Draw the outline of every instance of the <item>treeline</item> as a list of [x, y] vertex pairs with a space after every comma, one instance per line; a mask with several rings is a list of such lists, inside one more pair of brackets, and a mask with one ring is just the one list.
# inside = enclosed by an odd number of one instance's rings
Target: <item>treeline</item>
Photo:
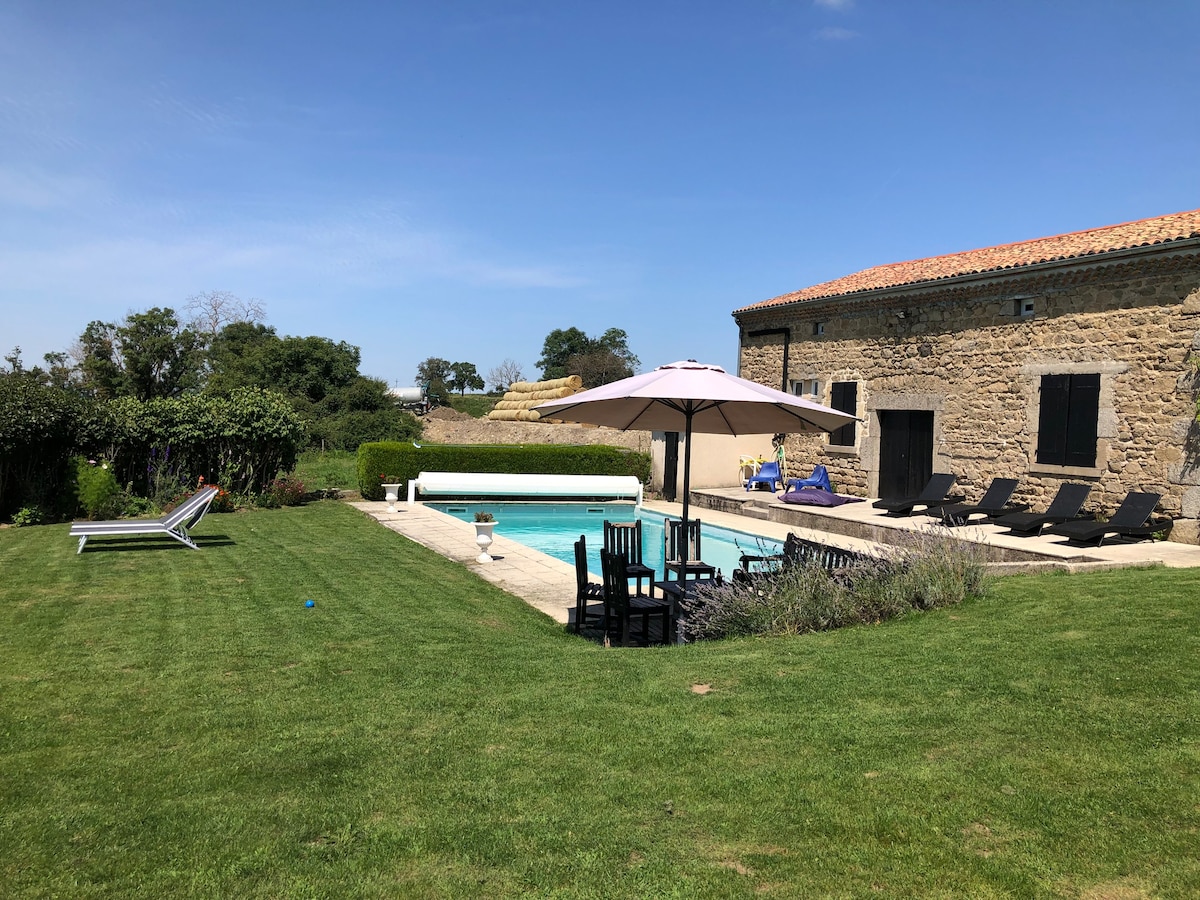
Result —
[[16, 347], [0, 368], [0, 519], [26, 508], [51, 518], [71, 515], [74, 509], [73, 480], [79, 457], [105, 465], [128, 495], [165, 501], [193, 487], [200, 476], [235, 493], [260, 493], [280, 471], [289, 471], [303, 448], [352, 449], [369, 440], [416, 440], [421, 434], [420, 421], [397, 406], [384, 381], [359, 374], [359, 348], [322, 337], [281, 336], [258, 320], [262, 309], [219, 291], [189, 300], [190, 319], [185, 323], [170, 307], [129, 314], [121, 323], [91, 321], [68, 352], [46, 354], [43, 365], [25, 366]]
[[420, 423], [413, 415], [399, 408], [385, 381], [360, 374], [360, 348], [323, 337], [282, 336], [262, 321], [262, 306], [223, 292], [210, 292], [189, 299], [183, 317], [170, 307], [129, 314], [121, 323], [97, 321], [89, 322], [69, 351], [47, 354], [42, 365], [24, 369], [18, 348], [7, 358], [9, 373], [25, 374], [39, 382], [103, 401], [129, 397], [144, 401], [196, 394], [219, 397], [250, 387], [281, 393], [305, 423], [307, 445], [322, 448], [352, 450], [365, 440], [420, 438]]

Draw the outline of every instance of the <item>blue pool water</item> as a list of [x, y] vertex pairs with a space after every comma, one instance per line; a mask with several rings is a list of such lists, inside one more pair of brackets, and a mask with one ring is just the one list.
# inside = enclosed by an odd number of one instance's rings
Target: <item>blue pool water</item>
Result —
[[[630, 503], [509, 503], [479, 502], [465, 503], [439, 502], [426, 505], [465, 521], [473, 521], [475, 512], [485, 510], [493, 514], [498, 522], [495, 533], [573, 565], [574, 561], [574, 541], [585, 534], [591, 573], [600, 573], [599, 549], [603, 546], [603, 521], [629, 522], [639, 519], [643, 522], [643, 562], [661, 574], [663, 569], [663, 516], [638, 509]], [[778, 553], [783, 551], [779, 543], [744, 532], [709, 525], [702, 522], [701, 545], [703, 561], [721, 569], [727, 577], [738, 565], [741, 554]]]

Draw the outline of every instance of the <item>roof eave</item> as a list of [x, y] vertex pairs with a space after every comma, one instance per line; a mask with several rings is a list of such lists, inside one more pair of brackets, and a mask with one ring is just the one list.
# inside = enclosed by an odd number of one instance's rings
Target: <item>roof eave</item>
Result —
[[1068, 268], [1115, 263], [1134, 258], [1142, 259], [1156, 255], [1165, 255], [1190, 250], [1200, 250], [1200, 235], [1158, 243], [1051, 260], [903, 284], [778, 303], [767, 301], [734, 310], [732, 316], [736, 319], [743, 315], [799, 307], [818, 307], [848, 302], [906, 296], [940, 288], [990, 281], [1002, 281], [1030, 274]]

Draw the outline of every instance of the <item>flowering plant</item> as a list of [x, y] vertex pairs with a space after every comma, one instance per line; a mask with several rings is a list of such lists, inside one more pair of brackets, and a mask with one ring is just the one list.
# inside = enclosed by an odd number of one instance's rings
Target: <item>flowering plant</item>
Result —
[[479, 511], [474, 514], [474, 521], [478, 523], [490, 523], [495, 521], [492, 513], [485, 511]]
[[379, 476], [381, 484], [396, 484], [400, 483], [404, 480], [398, 476], [383, 474]]

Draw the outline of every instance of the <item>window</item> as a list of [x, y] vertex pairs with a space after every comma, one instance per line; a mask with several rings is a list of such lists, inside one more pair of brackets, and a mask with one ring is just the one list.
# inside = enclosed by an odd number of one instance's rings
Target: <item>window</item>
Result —
[[1100, 386], [1100, 374], [1043, 375], [1041, 379], [1038, 436], [1036, 460], [1039, 464], [1081, 467], [1094, 467], [1096, 463], [1097, 432]]
[[803, 379], [792, 382], [792, 390], [794, 395], [801, 396], [816, 402], [820, 402], [821, 390], [821, 385], [819, 380], [815, 379]]
[[823, 322], [814, 322], [812, 326], [812, 332], [813, 336], [823, 336], [825, 325]]
[[1028, 317], [1035, 315], [1035, 307], [1033, 298], [1016, 298], [1014, 302], [1013, 316]]
[[[831, 386], [831, 397], [830, 406], [834, 409], [856, 415], [857, 411], [857, 382], [833, 382]], [[831, 433], [829, 441], [830, 445], [851, 447], [855, 445], [856, 439], [856, 422], [851, 422]]]

